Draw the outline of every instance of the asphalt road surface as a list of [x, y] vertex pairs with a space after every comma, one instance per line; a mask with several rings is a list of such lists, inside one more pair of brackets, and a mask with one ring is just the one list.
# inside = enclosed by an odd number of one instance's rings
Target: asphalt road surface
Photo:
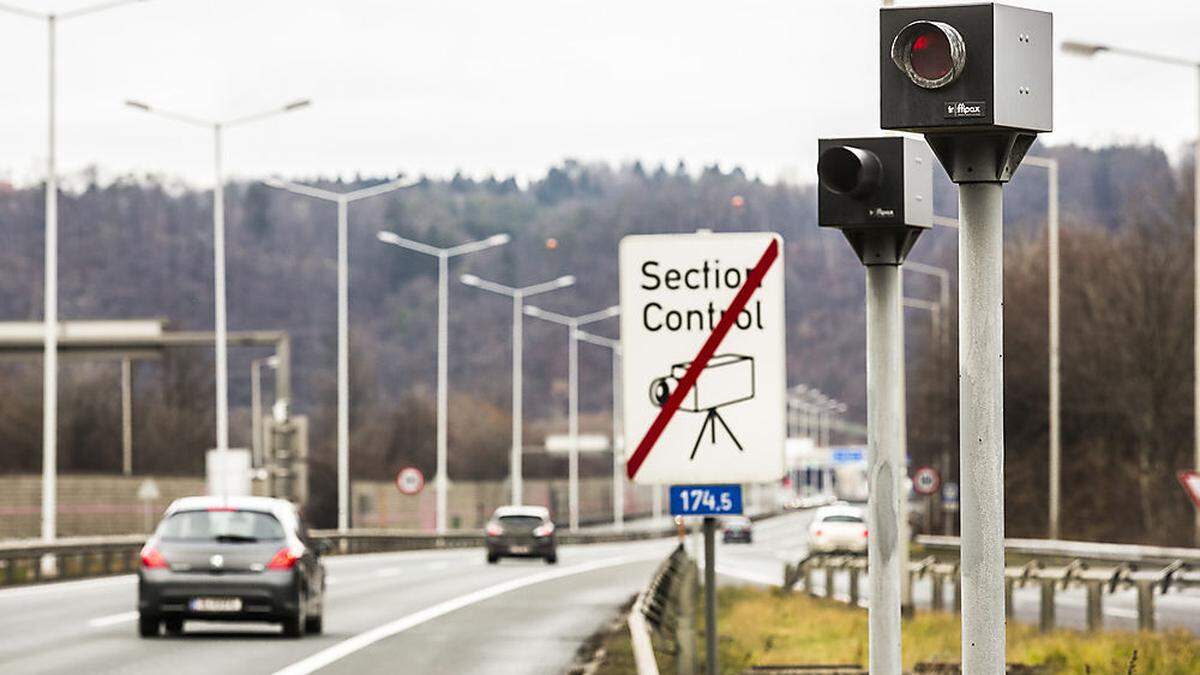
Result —
[[[184, 636], [145, 640], [136, 637], [135, 577], [125, 576], [0, 590], [0, 673], [201, 673], [226, 672], [295, 675], [306, 673], [563, 673], [573, 662], [578, 648], [593, 632], [616, 615], [618, 607], [645, 585], [657, 563], [673, 548], [673, 539], [560, 548], [559, 565], [550, 566], [538, 561], [507, 560], [487, 566], [482, 549], [441, 550], [327, 558], [329, 580], [324, 635], [295, 640], [284, 639], [276, 625], [188, 623]], [[717, 568], [721, 583], [781, 584], [784, 564], [803, 557], [812, 512], [803, 510], [756, 523], [753, 544], [721, 544], [718, 535]], [[1200, 592], [1174, 593], [1157, 597], [1159, 627], [1184, 627], [1200, 635]], [[1105, 618], [1108, 628], [1136, 628], [1136, 598], [1132, 591], [1105, 596]], [[1060, 626], [1083, 628], [1084, 598], [1081, 589], [1058, 594], [1057, 613]], [[1018, 621], [1036, 622], [1038, 607], [1037, 588], [1018, 589], [1015, 599]], [[928, 607], [931, 588], [927, 579], [913, 589], [918, 607]], [[844, 575], [835, 582], [835, 597], [846, 598]], [[688, 547], [700, 544], [694, 535]], [[817, 574], [819, 588], [825, 575]]]

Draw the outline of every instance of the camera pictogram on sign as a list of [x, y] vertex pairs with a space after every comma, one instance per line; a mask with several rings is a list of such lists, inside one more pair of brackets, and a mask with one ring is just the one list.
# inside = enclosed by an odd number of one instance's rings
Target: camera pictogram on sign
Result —
[[[694, 443], [689, 459], [694, 459], [706, 432], [710, 434], [710, 445], [717, 444], [717, 428], [719, 423], [740, 452], [745, 450], [720, 413], [720, 408], [755, 398], [755, 380], [754, 357], [736, 354], [722, 354], [712, 356], [679, 408], [680, 412], [705, 413], [705, 418]], [[675, 391], [690, 365], [690, 361], [672, 365], [667, 376], [657, 377], [651, 381], [649, 394], [651, 402], [661, 408]]]

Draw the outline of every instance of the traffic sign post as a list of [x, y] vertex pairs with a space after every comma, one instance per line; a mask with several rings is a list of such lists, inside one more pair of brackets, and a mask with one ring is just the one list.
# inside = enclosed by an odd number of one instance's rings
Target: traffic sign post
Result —
[[401, 494], [409, 496], [419, 494], [423, 488], [425, 483], [425, 479], [423, 473], [415, 467], [410, 466], [402, 469], [398, 472], [395, 482], [397, 488]]
[[774, 233], [700, 233], [685, 235], [637, 235], [623, 238], [619, 254], [623, 392], [626, 447], [633, 449], [626, 462], [626, 473], [635, 483], [670, 487], [670, 506], [672, 514], [703, 516], [708, 673], [717, 674], [715, 516], [742, 512], [741, 483], [777, 481], [784, 473], [786, 363], [782, 239]]
[[935, 500], [941, 485], [941, 476], [935, 468], [928, 466], [922, 466], [915, 471], [912, 479], [913, 491], [917, 494], [925, 497], [926, 507], [925, 521], [924, 525], [926, 532], [932, 533], [932, 526], [935, 509]]

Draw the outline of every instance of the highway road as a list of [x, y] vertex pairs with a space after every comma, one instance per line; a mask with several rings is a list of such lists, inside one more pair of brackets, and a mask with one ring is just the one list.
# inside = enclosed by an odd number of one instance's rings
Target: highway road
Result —
[[[274, 625], [189, 623], [185, 635], [144, 640], [135, 635], [135, 577], [125, 576], [0, 590], [0, 673], [196, 673], [229, 672], [298, 675], [311, 672], [340, 673], [562, 673], [570, 667], [581, 644], [647, 582], [655, 566], [672, 549], [673, 539], [561, 547], [559, 565], [514, 560], [487, 566], [482, 549], [438, 550], [327, 558], [329, 577], [325, 635], [285, 640]], [[806, 531], [813, 512], [796, 512], [756, 523], [754, 544], [718, 544], [718, 572], [722, 583], [780, 584], [784, 565], [804, 556]], [[1200, 593], [1174, 594], [1159, 598], [1159, 626], [1182, 626], [1200, 634]], [[1105, 597], [1105, 619], [1108, 627], [1136, 627], [1135, 597], [1129, 592]], [[1083, 592], [1061, 593], [1057, 611], [1061, 626], [1083, 627]], [[1032, 588], [1017, 592], [1017, 620], [1036, 622], [1038, 591]], [[929, 606], [929, 583], [920, 581], [915, 590], [918, 607]], [[843, 580], [834, 589], [844, 597]]]

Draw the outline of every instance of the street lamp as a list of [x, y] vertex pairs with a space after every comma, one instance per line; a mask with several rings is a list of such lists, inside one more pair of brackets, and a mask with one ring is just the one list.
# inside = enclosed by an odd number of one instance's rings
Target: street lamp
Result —
[[214, 150], [214, 180], [213, 203], [215, 322], [216, 386], [216, 448], [220, 453], [229, 449], [228, 411], [227, 333], [226, 320], [224, 179], [222, 171], [222, 133], [224, 129], [245, 124], [307, 107], [311, 102], [303, 98], [280, 107], [249, 115], [221, 121], [204, 119], [152, 107], [144, 102], [129, 99], [125, 102], [127, 106], [165, 118], [208, 129], [213, 132]]
[[[1193, 145], [1194, 159], [1194, 260], [1194, 342], [1193, 346], [1194, 370], [1194, 395], [1193, 399], [1194, 425], [1194, 465], [1200, 468], [1200, 130]], [[1200, 61], [1097, 43], [1065, 41], [1061, 45], [1062, 53], [1084, 57], [1092, 57], [1102, 52], [1170, 65], [1190, 68], [1194, 71], [1200, 87]], [[1194, 538], [1196, 545], [1200, 546], [1200, 510], [1196, 510], [1194, 524]], [[1056, 468], [1052, 464], [1052, 473]], [[1057, 527], [1056, 521], [1052, 526]]]
[[[60, 21], [70, 19], [145, 0], [112, 0], [60, 13], [45, 13], [0, 3], [0, 11], [46, 22], [48, 34], [47, 52], [48, 90], [47, 158], [45, 200], [44, 299], [43, 436], [43, 468], [41, 498], [41, 538], [51, 542], [56, 538], [57, 412], [58, 272], [57, 266], [58, 232], [57, 204], [58, 188], [56, 160], [57, 110], [56, 86], [57, 72], [56, 54], [57, 28]], [[54, 571], [54, 558], [46, 556], [41, 564], [46, 572]]]
[[522, 455], [523, 449], [522, 408], [522, 350], [523, 308], [525, 298], [571, 286], [575, 283], [575, 276], [566, 275], [550, 281], [521, 288], [516, 288], [485, 280], [473, 275], [467, 274], [459, 278], [463, 284], [512, 298], [513, 302], [512, 327], [513, 354], [512, 365], [512, 434], [510, 464], [510, 479], [513, 505], [522, 505], [523, 499]]
[[525, 307], [525, 313], [536, 318], [568, 327], [569, 389], [568, 423], [569, 429], [569, 529], [576, 532], [579, 526], [578, 425], [578, 340], [577, 331], [581, 326], [618, 316], [620, 311], [619, 306], [615, 305], [592, 313], [571, 317], [531, 306]]
[[438, 326], [437, 349], [437, 409], [436, 490], [437, 496], [436, 519], [436, 529], [439, 534], [445, 533], [447, 526], [448, 467], [447, 462], [447, 408], [448, 376], [447, 369], [448, 347], [448, 267], [449, 259], [457, 256], [480, 251], [508, 243], [511, 239], [508, 234], [498, 234], [483, 240], [468, 243], [453, 247], [441, 248], [410, 240], [388, 231], [377, 232], [377, 238], [384, 243], [436, 257], [438, 261]]
[[350, 503], [349, 498], [350, 483], [349, 476], [349, 391], [348, 300], [348, 204], [419, 184], [407, 179], [399, 179], [362, 189], [341, 193], [275, 179], [269, 179], [263, 182], [269, 187], [337, 204], [337, 311], [338, 332], [337, 353], [337, 441], [338, 531], [345, 533], [349, 528]]
[[613, 456], [612, 495], [613, 523], [616, 529], [621, 532], [624, 522], [624, 473], [621, 466], [623, 443], [617, 439], [623, 439], [622, 420], [620, 414], [621, 379], [620, 374], [622, 351], [620, 341], [576, 329], [575, 334], [578, 339], [610, 350], [612, 357], [612, 452]]

